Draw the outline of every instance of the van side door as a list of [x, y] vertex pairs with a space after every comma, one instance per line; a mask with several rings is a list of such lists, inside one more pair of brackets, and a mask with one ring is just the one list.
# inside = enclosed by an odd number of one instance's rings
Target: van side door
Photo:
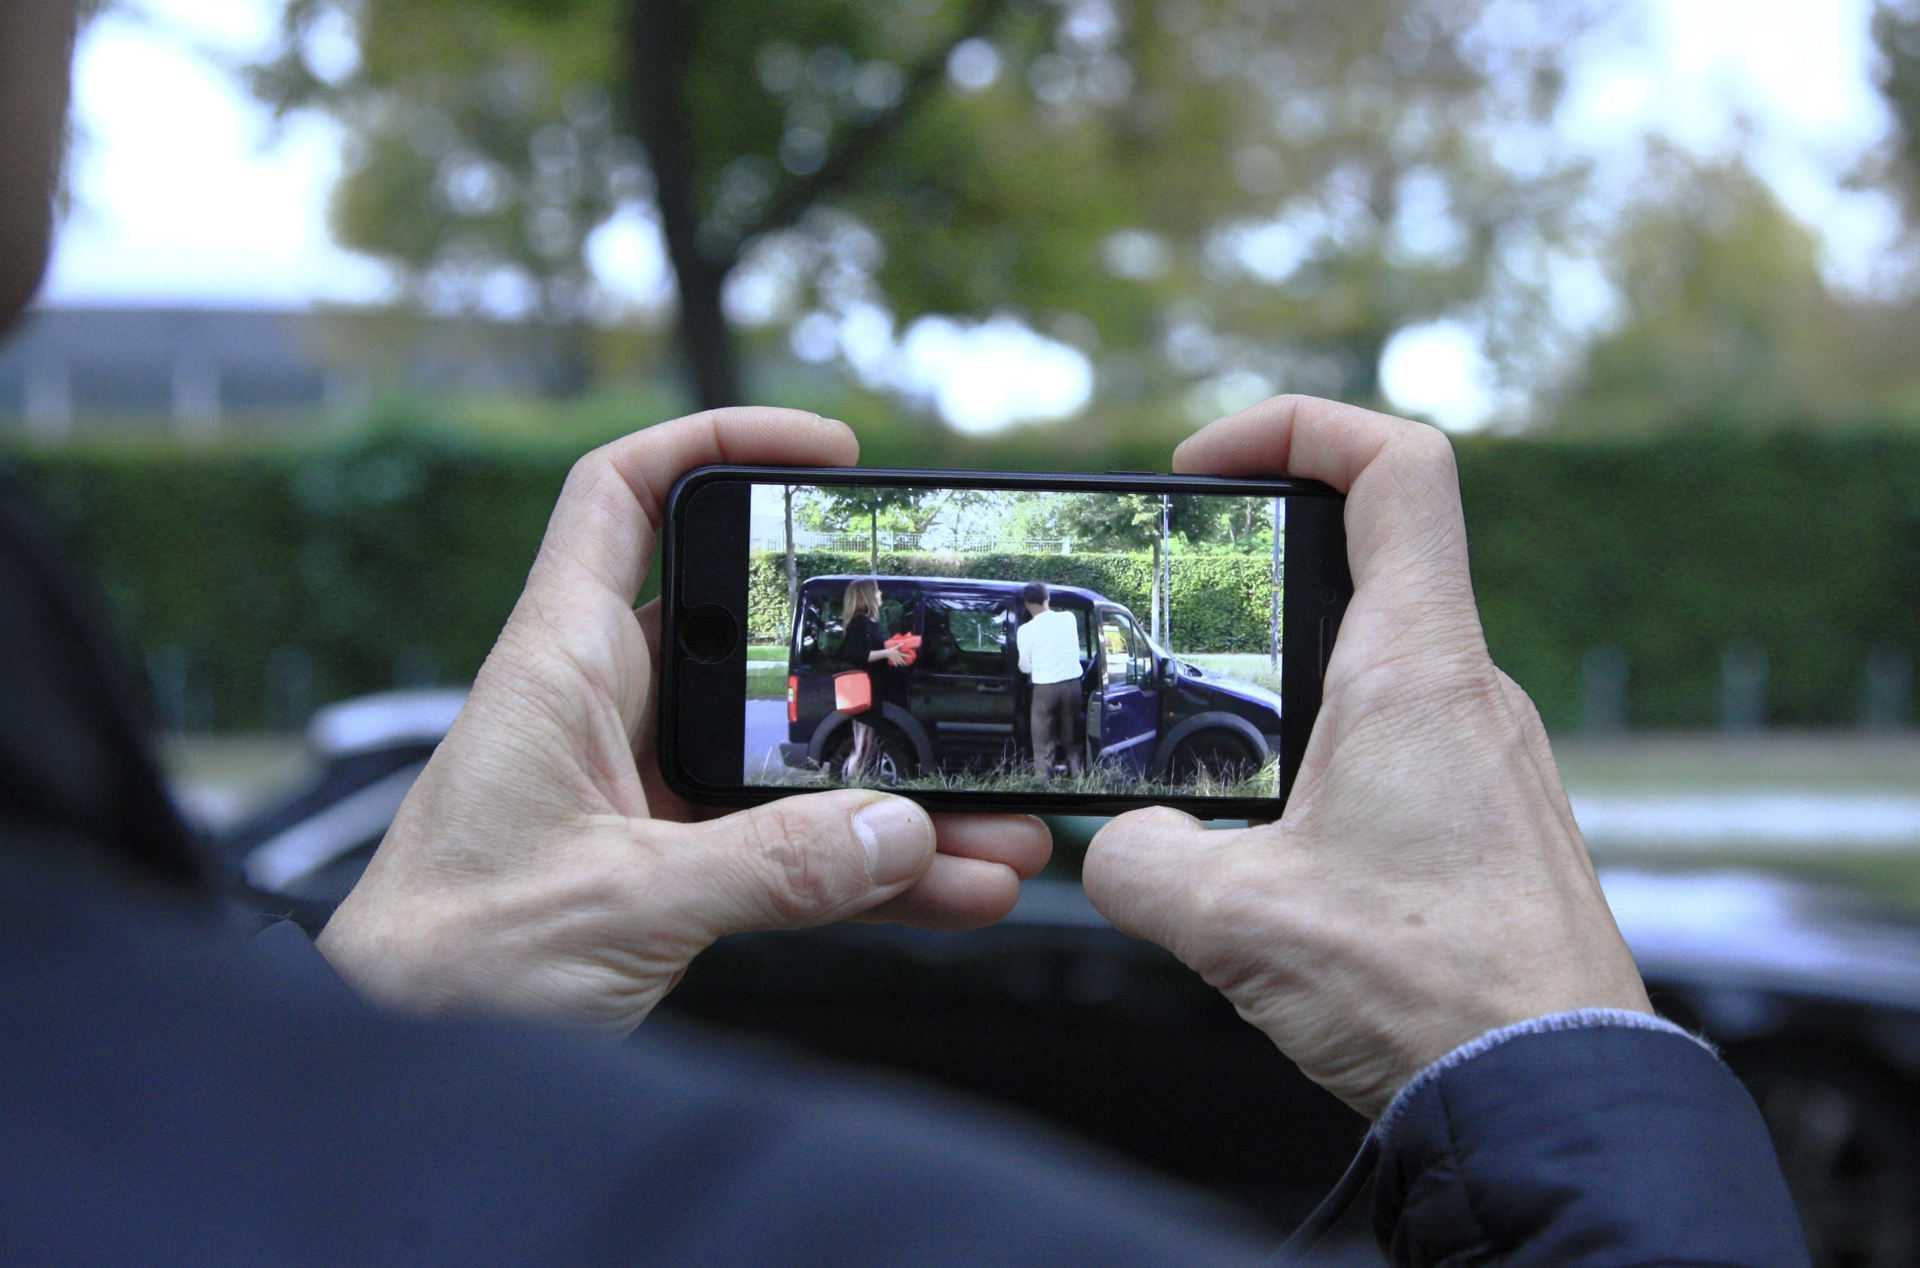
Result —
[[996, 767], [1014, 761], [1016, 684], [1011, 639], [1011, 614], [1004, 599], [990, 595], [943, 593], [929, 589], [921, 594], [921, 631], [923, 640], [913, 672], [914, 713], [935, 741], [941, 768]]
[[1089, 701], [1089, 739], [1095, 760], [1120, 765], [1147, 777], [1159, 731], [1160, 691], [1153, 653], [1129, 612], [1114, 605], [1096, 608], [1097, 623], [1098, 684]]

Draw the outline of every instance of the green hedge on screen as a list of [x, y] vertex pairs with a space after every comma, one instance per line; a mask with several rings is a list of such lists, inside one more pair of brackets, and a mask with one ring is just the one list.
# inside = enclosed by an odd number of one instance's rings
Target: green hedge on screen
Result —
[[[1170, 611], [1171, 647], [1182, 652], [1266, 652], [1271, 620], [1269, 556], [1176, 554], [1173, 561]], [[1131, 608], [1143, 623], [1151, 625], [1151, 555], [1078, 553], [1069, 555], [979, 554], [952, 556], [882, 553], [876, 570], [880, 575], [941, 576], [1029, 580], [1090, 589]], [[757, 553], [750, 564], [749, 617], [751, 638], [760, 642], [780, 642], [786, 628], [787, 589], [784, 552]], [[795, 559], [798, 577], [869, 573], [870, 561], [865, 553], [799, 552]]]
[[[1920, 647], [1920, 437], [1902, 434], [1746, 437], [1703, 432], [1615, 446], [1470, 439], [1457, 444], [1476, 587], [1493, 656], [1532, 693], [1552, 728], [1583, 723], [1582, 658], [1599, 645], [1621, 648], [1628, 666], [1626, 717], [1635, 728], [1705, 728], [1718, 721], [1723, 657], [1731, 644], [1756, 646], [1766, 656], [1765, 716], [1776, 726], [1847, 726], [1860, 720], [1865, 666], [1873, 648], [1896, 661]], [[465, 682], [483, 659], [520, 588], [571, 455], [391, 437], [318, 451], [13, 451], [1, 459], [25, 473], [96, 578], [152, 681], [164, 720], [173, 725], [236, 728], [292, 724], [318, 701], [408, 682]], [[1174, 571], [1174, 642], [1181, 648], [1265, 649], [1265, 560], [1186, 556]], [[1088, 585], [1147, 615], [1148, 563], [1130, 556], [968, 559], [962, 571]], [[765, 564], [756, 579], [755, 633], [777, 628], [785, 578]], [[864, 571], [862, 555], [806, 563], [814, 571]]]

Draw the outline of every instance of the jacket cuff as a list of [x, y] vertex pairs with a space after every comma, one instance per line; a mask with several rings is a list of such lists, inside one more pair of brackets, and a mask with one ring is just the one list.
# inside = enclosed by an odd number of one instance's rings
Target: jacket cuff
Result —
[[1640, 1265], [1708, 1264], [1744, 1268], [1805, 1268], [1808, 1250], [1764, 1124], [1745, 1088], [1705, 1045], [1676, 1027], [1567, 1015], [1484, 1037], [1421, 1074], [1376, 1126], [1382, 1149], [1375, 1194], [1374, 1231], [1392, 1264], [1410, 1266], [1497, 1263], [1518, 1268], [1633, 1268]]
[[1493, 1030], [1453, 1050], [1424, 1069], [1400, 1090], [1374, 1125], [1373, 1134], [1384, 1138], [1411, 1098], [1447, 1071], [1505, 1042], [1524, 1035], [1615, 1026], [1667, 1032], [1698, 1044], [1711, 1055], [1718, 1056], [1717, 1050], [1703, 1038], [1653, 1014], [1619, 1009], [1589, 1008], [1544, 1016]]

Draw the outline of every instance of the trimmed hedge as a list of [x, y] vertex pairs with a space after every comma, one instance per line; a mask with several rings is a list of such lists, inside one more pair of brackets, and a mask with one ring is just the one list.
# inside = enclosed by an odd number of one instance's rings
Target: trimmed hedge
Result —
[[380, 441], [348, 449], [307, 453], [55, 452], [15, 455], [99, 583], [109, 607], [151, 676], [163, 725], [227, 729], [295, 725], [319, 702], [405, 683], [468, 682], [482, 662], [520, 590], [570, 460], [550, 455], [512, 455], [420, 441]]
[[1764, 714], [1769, 725], [1832, 727], [1860, 721], [1866, 657], [1877, 646], [1910, 657], [1920, 646], [1920, 438], [1909, 433], [1732, 435], [1701, 430], [1637, 444], [1547, 444], [1514, 440], [1463, 442], [1457, 448], [1476, 589], [1493, 658], [1531, 693], [1551, 728], [1581, 723], [1581, 658], [1592, 647], [1612, 643], [1625, 651], [1628, 665], [1627, 720], [1636, 728], [1694, 728], [1717, 723], [1723, 655], [1735, 643], [1757, 643], [1769, 661]]
[[[1709, 728], [1718, 718], [1722, 655], [1731, 643], [1757, 643], [1770, 661], [1765, 716], [1776, 726], [1850, 726], [1860, 718], [1864, 664], [1871, 649], [1920, 650], [1920, 437], [1898, 434], [1744, 437], [1704, 432], [1614, 446], [1471, 439], [1457, 444], [1477, 592], [1494, 658], [1529, 690], [1554, 729], [1580, 725], [1582, 657], [1599, 644], [1624, 648], [1629, 664], [1627, 720], [1638, 728]], [[391, 437], [318, 451], [15, 451], [12, 456], [101, 581], [110, 606], [152, 675], [169, 724], [237, 728], [291, 724], [316, 701], [428, 678], [464, 682], [479, 665], [518, 593], [571, 456]], [[1265, 649], [1265, 558], [1185, 555], [1175, 565], [1174, 622], [1177, 645]], [[1149, 564], [1133, 557], [1076, 555], [1050, 558], [974, 557], [962, 569], [993, 577], [1033, 575], [1093, 587], [1146, 614]], [[777, 628], [785, 577], [764, 563], [756, 585], [755, 633]], [[807, 571], [863, 571], [865, 557], [809, 557]]]
[[[1270, 628], [1270, 557], [1245, 555], [1176, 555], [1173, 562], [1170, 613], [1173, 647], [1182, 652], [1266, 652]], [[977, 554], [957, 556], [885, 553], [878, 557], [878, 574], [1044, 580], [1049, 583], [1091, 589], [1131, 608], [1143, 622], [1150, 622], [1152, 573], [1151, 556], [1123, 554]], [[780, 642], [785, 625], [787, 600], [784, 552], [757, 553], [749, 567], [749, 637], [758, 642]], [[800, 552], [796, 555], [797, 577], [869, 572], [869, 557], [862, 553]]]

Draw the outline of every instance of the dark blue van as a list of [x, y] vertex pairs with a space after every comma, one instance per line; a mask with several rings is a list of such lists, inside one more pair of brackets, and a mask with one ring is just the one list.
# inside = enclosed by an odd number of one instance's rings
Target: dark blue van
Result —
[[[1030, 761], [1029, 686], [1018, 670], [1014, 631], [1030, 618], [1019, 596], [1026, 578], [1004, 580], [881, 576], [882, 626], [889, 634], [916, 633], [924, 639], [908, 676], [907, 709], [888, 702], [875, 720], [883, 742], [882, 775], [1009, 767]], [[1188, 784], [1202, 771], [1227, 779], [1251, 773], [1279, 754], [1282, 700], [1270, 690], [1179, 661], [1156, 648], [1129, 609], [1092, 590], [1050, 585], [1052, 607], [1071, 613], [1080, 625], [1085, 711], [1076, 737], [1090, 761], [1123, 765], [1141, 777]], [[789, 659], [788, 698], [789, 738], [780, 748], [786, 766], [805, 769], [837, 769], [852, 749], [851, 718], [835, 709], [833, 676], [843, 671], [841, 607], [846, 587], [856, 576], [809, 577], [801, 586]]]

